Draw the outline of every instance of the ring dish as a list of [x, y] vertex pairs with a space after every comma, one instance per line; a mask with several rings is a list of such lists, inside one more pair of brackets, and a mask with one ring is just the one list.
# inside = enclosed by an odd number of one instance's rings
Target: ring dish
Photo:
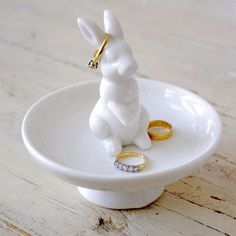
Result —
[[173, 136], [163, 142], [153, 141], [151, 149], [146, 151], [141, 150], [134, 146], [122, 148], [124, 152], [140, 152], [148, 157], [149, 163], [141, 172], [134, 174], [117, 170], [114, 166], [114, 160], [104, 150], [101, 144], [90, 131], [88, 124], [89, 115], [99, 96], [99, 81], [93, 81], [71, 86], [51, 93], [34, 104], [25, 115], [22, 127], [22, 136], [27, 149], [36, 160], [50, 171], [66, 181], [78, 186], [81, 194], [88, 200], [100, 206], [117, 209], [139, 208], [149, 204], [158, 198], [163, 191], [164, 186], [187, 176], [202, 166], [215, 151], [218, 145], [221, 133], [221, 122], [218, 115], [211, 105], [198, 96], [188, 91], [172, 85], [152, 80], [139, 79], [140, 97], [142, 103], [148, 111], [151, 120], [159, 119], [168, 121], [174, 128]]

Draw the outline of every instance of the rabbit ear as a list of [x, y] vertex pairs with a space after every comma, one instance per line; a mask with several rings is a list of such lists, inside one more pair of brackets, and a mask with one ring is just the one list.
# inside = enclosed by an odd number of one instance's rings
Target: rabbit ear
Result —
[[104, 32], [94, 23], [88, 20], [82, 19], [83, 18], [78, 18], [77, 21], [79, 27], [82, 34], [85, 39], [93, 45], [96, 46], [101, 44], [104, 36]]
[[104, 22], [105, 32], [110, 34], [113, 37], [118, 39], [119, 38], [123, 38], [123, 32], [120, 24], [116, 17], [113, 15], [111, 11], [107, 10], [105, 10], [104, 13]]

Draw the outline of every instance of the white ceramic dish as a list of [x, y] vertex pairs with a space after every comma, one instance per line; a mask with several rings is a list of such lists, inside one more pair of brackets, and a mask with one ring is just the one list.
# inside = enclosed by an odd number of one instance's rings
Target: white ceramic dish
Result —
[[[140, 173], [129, 173], [120, 171], [113, 166], [114, 160], [104, 150], [101, 144], [91, 132], [88, 125], [89, 115], [99, 95], [99, 81], [93, 81], [71, 86], [51, 93], [34, 104], [25, 115], [22, 127], [22, 134], [25, 145], [33, 157], [50, 171], [67, 181], [78, 186], [81, 194], [90, 201], [100, 206], [117, 209], [139, 208], [149, 204], [158, 198], [163, 191], [165, 185], [171, 183], [188, 175], [203, 165], [214, 152], [218, 145], [221, 133], [221, 122], [218, 115], [211, 105], [198, 96], [190, 92], [172, 85], [156, 81], [142, 79], [138, 80], [142, 102], [149, 112], [151, 119], [162, 119], [171, 123], [174, 128], [174, 135], [168, 140], [154, 142], [151, 151], [142, 151], [149, 159], [149, 165]], [[124, 150], [140, 151], [136, 146], [125, 147]]]

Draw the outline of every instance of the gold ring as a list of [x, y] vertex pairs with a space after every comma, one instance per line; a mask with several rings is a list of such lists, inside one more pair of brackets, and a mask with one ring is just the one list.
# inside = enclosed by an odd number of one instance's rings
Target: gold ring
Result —
[[110, 38], [110, 35], [107, 33], [106, 33], [103, 39], [103, 41], [100, 48], [96, 49], [94, 53], [93, 58], [88, 64], [88, 67], [92, 69], [97, 69], [98, 65], [98, 61], [99, 61], [105, 49]]
[[[118, 155], [114, 163], [115, 167], [123, 171], [130, 172], [138, 172], [142, 170], [146, 167], [148, 161], [146, 156], [144, 154], [133, 152], [123, 152]], [[122, 163], [120, 160], [127, 158], [131, 158], [129, 157], [133, 157], [142, 159], [144, 161], [140, 164], [131, 164], [133, 165]]]
[[[172, 126], [171, 124], [163, 120], [154, 120], [149, 123], [148, 130], [149, 137], [153, 140], [163, 140], [167, 139], [172, 136], [173, 133]], [[165, 132], [157, 132], [153, 131], [155, 127], [156, 128], [158, 128], [160, 127], [165, 129]]]

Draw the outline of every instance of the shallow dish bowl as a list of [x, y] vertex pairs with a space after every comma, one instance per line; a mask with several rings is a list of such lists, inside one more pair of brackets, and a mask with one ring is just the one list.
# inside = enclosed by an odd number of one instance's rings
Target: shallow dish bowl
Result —
[[218, 115], [211, 105], [198, 96], [186, 90], [166, 83], [150, 80], [138, 79], [141, 101], [148, 111], [152, 120], [159, 119], [166, 120], [174, 126], [174, 134], [170, 139], [163, 141], [155, 141], [151, 150], [143, 151], [134, 146], [125, 147], [124, 150], [143, 152], [149, 159], [149, 164], [142, 172], [132, 173], [122, 172], [114, 167], [114, 158], [109, 157], [104, 150], [100, 142], [91, 132], [88, 125], [89, 115], [99, 96], [99, 81], [88, 82], [75, 85], [53, 92], [44, 97], [34, 104], [25, 115], [22, 127], [22, 134], [24, 142], [32, 157], [54, 174], [79, 187], [80, 193], [88, 200], [100, 206], [117, 209], [139, 208], [149, 204], [159, 197], [163, 191], [164, 186], [185, 177], [201, 167], [214, 152], [217, 147], [221, 133], [221, 122]]

